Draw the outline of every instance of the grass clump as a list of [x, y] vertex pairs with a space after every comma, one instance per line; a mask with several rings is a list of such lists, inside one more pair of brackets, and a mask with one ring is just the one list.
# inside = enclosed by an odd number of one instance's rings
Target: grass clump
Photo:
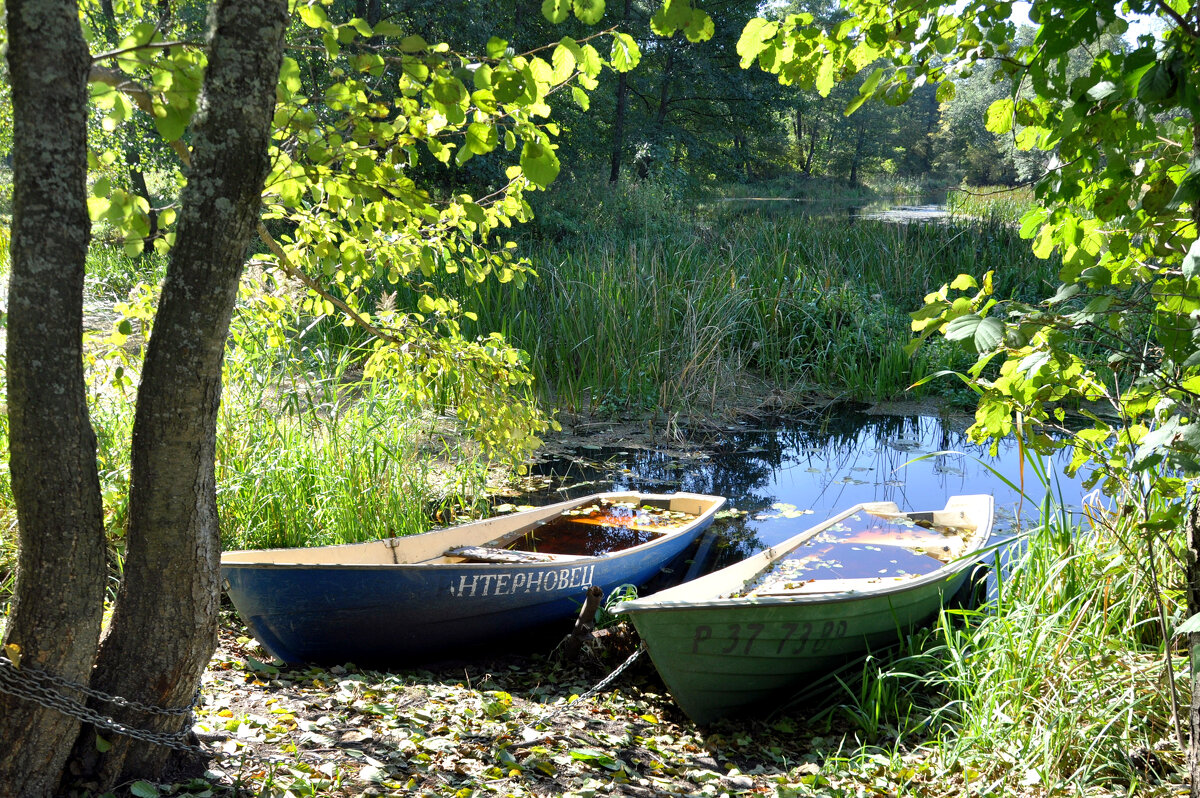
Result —
[[[1130, 547], [1136, 536], [1127, 520], [1106, 518], [1099, 524], [1072, 522], [1061, 508], [1047, 503], [1040, 526], [1031, 531], [1009, 574], [1000, 578], [997, 597], [983, 607], [945, 611], [936, 627], [909, 640], [916, 653], [885, 663], [869, 662], [861, 686], [847, 691], [849, 699], [831, 714], [850, 723], [858, 746], [854, 759], [859, 764], [882, 759], [891, 775], [905, 774], [912, 794], [1092, 795], [1116, 788], [1129, 795], [1169, 794], [1183, 760], [1182, 743], [1175, 734], [1172, 688], [1185, 684], [1186, 657], [1176, 652], [1172, 661], [1174, 686], [1164, 663], [1173, 640], [1162, 632], [1158, 601], [1163, 599], [1170, 619], [1182, 618], [1181, 597], [1160, 591], [1149, 571], [1147, 556]], [[1160, 546], [1155, 556], [1161, 569], [1176, 561]]]
[[1018, 224], [1026, 211], [1033, 207], [1036, 201], [1033, 188], [1025, 186], [1019, 187], [997, 187], [963, 188], [950, 191], [947, 197], [947, 208], [953, 217], [964, 218], [981, 219], [1008, 225]]

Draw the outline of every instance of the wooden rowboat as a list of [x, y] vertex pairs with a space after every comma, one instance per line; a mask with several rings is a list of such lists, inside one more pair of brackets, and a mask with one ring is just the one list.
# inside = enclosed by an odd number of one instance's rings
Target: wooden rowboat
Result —
[[642, 585], [687, 548], [710, 523], [725, 499], [690, 493], [656, 495], [626, 492], [600, 494], [418, 535], [337, 546], [225, 552], [221, 560], [223, 584], [248, 629], [270, 654], [286, 662], [385, 664], [422, 660], [504, 641], [548, 623], [567, 620], [578, 613], [588, 587], [595, 585], [608, 592], [623, 584]]
[[735, 565], [653, 595], [617, 604], [613, 611], [630, 616], [664, 682], [681, 708], [697, 723], [750, 712], [790, 694], [816, 674], [827, 673], [870, 650], [896, 642], [904, 631], [930, 620], [963, 583], [991, 532], [994, 499], [987, 495], [952, 497], [943, 511], [902, 513], [893, 502], [862, 504]]

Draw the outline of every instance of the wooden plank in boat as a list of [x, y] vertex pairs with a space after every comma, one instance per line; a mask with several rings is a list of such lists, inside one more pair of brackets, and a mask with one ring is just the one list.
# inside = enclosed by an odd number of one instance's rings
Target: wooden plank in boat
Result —
[[472, 562], [511, 563], [525, 563], [552, 562], [560, 558], [556, 555], [550, 554], [474, 546], [462, 546], [449, 549], [445, 552], [445, 556], [460, 557]]

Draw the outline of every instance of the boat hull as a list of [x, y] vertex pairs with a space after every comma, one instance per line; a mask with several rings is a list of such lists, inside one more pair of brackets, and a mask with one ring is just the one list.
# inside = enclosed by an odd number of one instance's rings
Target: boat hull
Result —
[[635, 626], [667, 688], [685, 713], [697, 723], [708, 723], [723, 717], [756, 713], [772, 700], [794, 693], [815, 676], [831, 672], [864, 653], [895, 643], [905, 631], [930, 621], [940, 609], [944, 596], [953, 596], [967, 576], [964, 571], [947, 580], [902, 593], [818, 603], [770, 600], [724, 607], [677, 607], [659, 611], [630, 613]]
[[[766, 551], [716, 572], [648, 597], [620, 603], [613, 612], [629, 616], [669, 691], [686, 714], [697, 723], [708, 723], [723, 717], [755, 713], [774, 701], [775, 706], [819, 675], [833, 672], [854, 658], [897, 642], [904, 633], [933, 619], [945, 601], [957, 593], [974, 568], [978, 555], [969, 553], [927, 574], [903, 581], [882, 579], [798, 580], [797, 585], [759, 594], [746, 588], [793, 551], [858, 512], [895, 516], [904, 515], [890, 502], [855, 507]], [[986, 543], [992, 526], [993, 508], [991, 496], [953, 497], [943, 511], [911, 514], [907, 517], [975, 530], [971, 552], [978, 552]]]
[[[420, 661], [491, 646], [500, 648], [548, 624], [567, 621], [578, 614], [588, 588], [596, 584], [607, 593], [624, 584], [642, 585], [686, 550], [711, 521], [723, 498], [699, 497], [708, 500], [696, 521], [650, 542], [608, 555], [569, 557], [551, 562], [510, 563], [418, 562], [353, 563], [355, 546], [323, 547], [336, 562], [320, 563], [322, 549], [296, 550], [308, 562], [280, 562], [280, 552], [268, 552], [269, 562], [253, 562], [254, 552], [236, 552], [222, 561], [223, 584], [245, 624], [271, 655], [286, 662], [389, 664]], [[439, 550], [465, 537], [454, 528], [392, 541], [393, 546]], [[529, 512], [533, 524], [555, 515], [554, 509], [578, 506], [595, 496]], [[505, 531], [522, 529], [522, 520], [519, 514], [502, 519]], [[640, 500], [667, 500], [672, 497], [638, 496]], [[494, 518], [479, 525], [499, 525]], [[630, 494], [605, 494], [623, 499]]]

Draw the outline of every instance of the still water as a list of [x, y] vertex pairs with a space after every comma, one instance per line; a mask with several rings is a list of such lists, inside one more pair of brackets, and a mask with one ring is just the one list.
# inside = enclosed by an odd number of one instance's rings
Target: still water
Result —
[[[705, 457], [680, 457], [654, 451], [580, 448], [576, 455], [535, 466], [534, 473], [552, 478], [544, 490], [518, 498], [523, 503], [536, 504], [608, 490], [688, 491], [725, 496], [740, 513], [713, 524], [719, 534], [710, 551], [703, 552], [704, 570], [725, 566], [778, 543], [855, 504], [874, 501], [893, 501], [903, 510], [941, 510], [951, 495], [989, 493], [996, 498], [995, 536], [1003, 538], [1016, 532], [1018, 518], [1035, 518], [1045, 489], [1027, 466], [1024, 476], [1025, 498], [992, 472], [991, 468], [1019, 487], [1023, 481], [1016, 443], [1003, 442], [996, 457], [967, 441], [964, 432], [934, 416], [872, 416], [853, 411], [840, 411], [820, 419], [772, 426], [736, 425], [727, 431]], [[1078, 506], [1084, 492], [1079, 479], [1064, 476], [1065, 456], [1050, 465], [1055, 492], [1068, 507]]]

